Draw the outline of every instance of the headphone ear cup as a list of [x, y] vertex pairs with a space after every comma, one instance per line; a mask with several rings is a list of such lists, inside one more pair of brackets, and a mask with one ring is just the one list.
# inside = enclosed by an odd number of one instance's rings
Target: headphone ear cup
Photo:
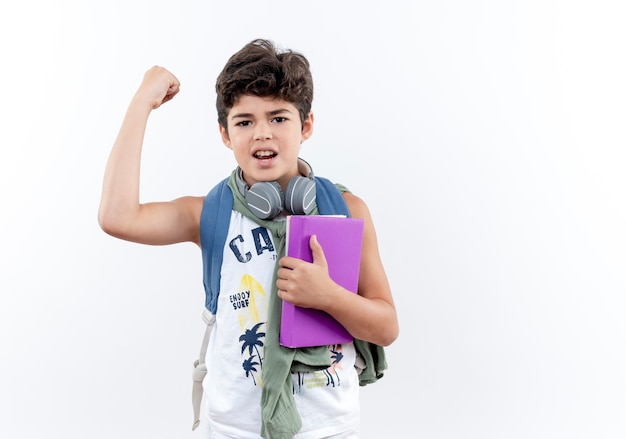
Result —
[[316, 198], [316, 189], [314, 180], [310, 178], [300, 176], [296, 176], [290, 180], [286, 188], [284, 199], [285, 209], [292, 214], [297, 215], [306, 215], [314, 210]]
[[283, 201], [284, 197], [282, 189], [277, 182], [258, 182], [246, 191], [245, 198], [251, 211], [260, 219], [271, 219], [278, 215], [283, 209]]

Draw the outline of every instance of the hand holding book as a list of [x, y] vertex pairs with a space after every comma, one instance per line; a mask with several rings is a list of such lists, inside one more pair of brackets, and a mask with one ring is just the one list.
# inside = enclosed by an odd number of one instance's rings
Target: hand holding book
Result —
[[286, 256], [279, 261], [281, 268], [279, 272], [277, 284], [279, 297], [284, 300], [303, 308], [310, 308], [325, 309], [327, 302], [331, 300], [332, 294], [327, 294], [334, 289], [341, 288], [329, 276], [328, 264], [322, 247], [315, 235], [311, 235], [309, 241], [313, 261], [309, 262], [296, 257]]
[[[317, 297], [311, 296], [311, 291], [320, 292], [338, 285], [353, 293], [357, 293], [364, 220], [334, 216], [314, 215], [316, 216], [290, 216], [287, 220], [287, 256], [299, 259], [285, 258], [289, 266], [280, 268], [278, 286], [284, 299], [282, 315], [280, 341], [282, 345], [290, 347], [303, 347], [345, 343], [353, 341], [351, 335], [331, 316], [317, 308], [322, 306], [323, 294]], [[300, 306], [296, 306], [288, 301], [297, 295]], [[299, 285], [306, 285], [310, 290], [306, 292], [298, 291]], [[328, 282], [329, 276], [333, 283]], [[289, 291], [290, 287], [296, 290]]]

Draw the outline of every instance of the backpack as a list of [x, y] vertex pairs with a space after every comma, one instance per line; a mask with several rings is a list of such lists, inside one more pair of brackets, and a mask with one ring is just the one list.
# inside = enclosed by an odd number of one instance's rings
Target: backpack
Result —
[[[209, 192], [205, 198], [200, 221], [200, 235], [203, 264], [203, 281], [205, 293], [205, 306], [203, 311], [202, 318], [206, 325], [206, 329], [202, 342], [199, 358], [194, 361], [192, 377], [193, 378], [192, 397], [194, 416], [193, 431], [197, 428], [200, 422], [200, 408], [203, 391], [203, 380], [207, 373], [205, 358], [212, 329], [214, 324], [220, 286], [220, 275], [224, 249], [228, 232], [233, 204], [233, 196], [232, 191], [228, 184], [229, 176], [219, 183]], [[349, 211], [341, 192], [330, 180], [316, 176], [316, 202], [320, 214], [342, 214], [350, 217]]]

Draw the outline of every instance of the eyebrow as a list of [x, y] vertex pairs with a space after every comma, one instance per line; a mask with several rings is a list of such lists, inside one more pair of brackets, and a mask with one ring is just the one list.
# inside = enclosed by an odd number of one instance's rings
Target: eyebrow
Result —
[[[291, 114], [292, 113], [289, 109], [285, 108], [281, 108], [279, 109], [273, 110], [266, 112], [267, 117], [268, 116], [275, 116], [280, 114], [287, 113]], [[242, 118], [253, 118], [254, 115], [251, 113], [238, 113], [231, 116], [231, 119]]]

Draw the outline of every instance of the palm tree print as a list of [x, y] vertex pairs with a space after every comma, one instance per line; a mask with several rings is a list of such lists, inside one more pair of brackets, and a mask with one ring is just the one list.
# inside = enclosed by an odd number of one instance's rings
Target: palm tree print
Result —
[[258, 372], [255, 366], [259, 365], [259, 363], [254, 361], [254, 359], [255, 355], [251, 355], [248, 359], [243, 361], [242, 366], [246, 373], [246, 377], [247, 377], [251, 376], [253, 380], [255, 386], [257, 385], [255, 377], [253, 372]]
[[239, 341], [243, 342], [241, 351], [242, 355], [246, 349], [246, 347], [249, 351], [249, 355], [253, 357], [253, 349], [255, 350], [260, 362], [259, 365], [262, 366], [262, 361], [260, 353], [258, 347], [262, 347], [264, 345], [261, 339], [265, 337], [265, 332], [257, 332], [263, 323], [263, 322], [258, 323], [250, 329], [246, 329], [244, 334], [239, 337]]
[[340, 378], [338, 373], [336, 369], [336, 366], [340, 363], [343, 358], [343, 354], [341, 351], [341, 345], [334, 345], [330, 348], [332, 364], [332, 368], [335, 373], [335, 375], [337, 379], [337, 384], [339, 387], [340, 383]]
[[295, 384], [292, 383], [292, 390], [293, 394], [296, 394], [296, 391], [300, 391], [303, 387], [304, 386], [306, 377], [308, 373], [298, 372], [297, 373], [297, 390]]
[[328, 345], [328, 351], [331, 362], [331, 364], [327, 369], [301, 373], [294, 374], [294, 378], [292, 382], [292, 391], [294, 394], [324, 385], [322, 380], [325, 380], [325, 386], [332, 387], [337, 387], [341, 385], [339, 372], [343, 370], [341, 363], [344, 357], [341, 344]]
[[333, 377], [330, 371], [330, 368], [327, 369], [323, 371], [323, 372], [327, 379], [326, 386], [330, 386], [335, 387], [335, 382]]

